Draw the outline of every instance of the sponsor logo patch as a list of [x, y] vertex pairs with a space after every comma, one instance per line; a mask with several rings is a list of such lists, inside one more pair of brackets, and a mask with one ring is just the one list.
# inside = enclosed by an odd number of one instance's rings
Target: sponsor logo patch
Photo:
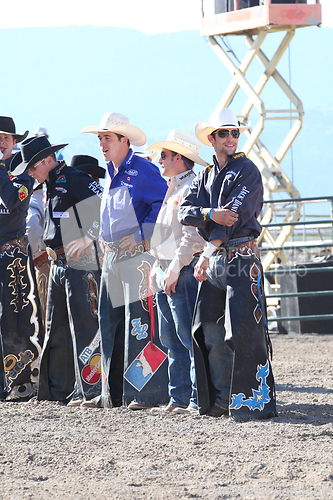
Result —
[[67, 211], [63, 212], [53, 212], [53, 218], [60, 218], [58, 219], [66, 218], [70, 218], [69, 212]]
[[121, 186], [125, 186], [129, 188], [133, 188], [133, 185], [125, 182], [126, 181], [121, 181]]
[[28, 194], [28, 188], [27, 190], [26, 186], [21, 186], [19, 190], [18, 191], [18, 195], [20, 200], [22, 201], [27, 198]]
[[124, 373], [124, 377], [139, 393], [160, 367], [167, 356], [164, 352], [155, 345], [152, 345], [150, 341], [143, 350], [138, 355]]
[[174, 199], [173, 204], [178, 206], [181, 200], [181, 196], [179, 193]]
[[82, 377], [85, 382], [91, 385], [95, 384], [99, 381], [101, 372], [101, 355], [99, 354], [95, 354], [90, 360], [89, 365], [85, 366], [82, 371]]
[[141, 340], [147, 337], [148, 335], [148, 324], [141, 324], [141, 318], [136, 318], [138, 319], [133, 319], [131, 322], [133, 328], [132, 329], [131, 334], [136, 337], [137, 340]]
[[59, 183], [66, 183], [67, 181], [66, 182], [66, 177], [64, 175], [60, 175], [62, 176], [59, 176], [57, 180], [54, 182]]
[[31, 363], [34, 358], [34, 356], [31, 350], [25, 350], [24, 352], [20, 352], [18, 356], [12, 355], [7, 355], [4, 359], [4, 366], [7, 383], [10, 389], [14, 380], [20, 375], [27, 365]]
[[55, 187], [55, 189], [56, 191], [64, 193], [64, 194], [67, 193], [67, 189], [66, 189], [62, 187]]
[[136, 176], [138, 175], [138, 171], [134, 169], [128, 169], [130, 170], [125, 170], [125, 173], [128, 175], [132, 176]]
[[100, 332], [99, 329], [92, 341], [89, 345], [90, 346], [86, 346], [79, 356], [80, 361], [81, 360], [83, 364], [87, 362], [88, 361], [90, 357], [99, 345], [100, 343]]

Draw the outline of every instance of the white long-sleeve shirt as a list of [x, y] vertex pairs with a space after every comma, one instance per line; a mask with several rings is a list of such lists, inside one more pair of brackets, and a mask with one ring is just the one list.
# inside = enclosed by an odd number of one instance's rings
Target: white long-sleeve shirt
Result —
[[[177, 273], [185, 266], [189, 265], [193, 258], [194, 254], [202, 252], [205, 245], [205, 240], [197, 233], [196, 228], [189, 226], [183, 226], [178, 219], [178, 211], [179, 205], [184, 197], [188, 194], [189, 188], [195, 175], [191, 170], [172, 176], [169, 182], [169, 186], [156, 221], [156, 231], [152, 238], [152, 244], [153, 248], [151, 252], [157, 260], [165, 260], [170, 261], [169, 269]], [[171, 235], [164, 241], [160, 244], [154, 247], [154, 240], [156, 241], [160, 234], [161, 225], [166, 226], [171, 229]]]
[[43, 241], [43, 237], [44, 223], [45, 216], [43, 204], [43, 188], [33, 192], [31, 197], [26, 220], [26, 232], [30, 244], [32, 249], [33, 257], [34, 259], [40, 255], [40, 252], [45, 250], [46, 246]]

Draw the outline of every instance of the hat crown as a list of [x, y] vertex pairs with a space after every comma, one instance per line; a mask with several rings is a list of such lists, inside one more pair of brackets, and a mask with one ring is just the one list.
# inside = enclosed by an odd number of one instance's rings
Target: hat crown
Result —
[[221, 108], [223, 109], [218, 109], [214, 111], [210, 117], [209, 121], [209, 125], [217, 129], [224, 128], [239, 128], [239, 123], [234, 113], [231, 109], [227, 108]]
[[37, 127], [33, 133], [34, 136], [46, 135], [44, 136], [48, 137], [47, 130], [47, 129], [41, 126], [37, 126]]
[[166, 140], [168, 142], [173, 142], [187, 148], [197, 155], [199, 155], [199, 153], [201, 148], [201, 144], [194, 138], [189, 134], [185, 132], [178, 130], [175, 129], [170, 132]]
[[105, 130], [109, 130], [115, 127], [126, 125], [130, 124], [128, 117], [119, 113], [111, 112], [106, 112], [103, 116], [99, 126], [100, 130], [105, 129]]
[[25, 140], [21, 143], [20, 147], [22, 155], [23, 161], [27, 163], [37, 154], [41, 151], [51, 147], [51, 145], [46, 136], [38, 136], [36, 137], [32, 137]]
[[11, 134], [12, 135], [16, 135], [16, 129], [14, 121], [11, 117], [4, 116], [0, 116], [0, 130], [1, 130], [5, 133]]
[[80, 170], [80, 166], [85, 165], [99, 166], [98, 164], [98, 160], [95, 158], [88, 155], [74, 155], [72, 158], [70, 166]]

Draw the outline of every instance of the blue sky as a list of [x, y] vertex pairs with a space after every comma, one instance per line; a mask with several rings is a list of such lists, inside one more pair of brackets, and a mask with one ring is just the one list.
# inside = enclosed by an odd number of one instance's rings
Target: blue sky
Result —
[[[78, 10], [76, 0], [67, 3], [71, 9], [61, 10], [61, 0], [52, 14], [52, 1], [47, 1], [49, 16], [43, 10], [46, 2], [29, 1], [30, 9], [40, 3], [40, 19], [36, 14], [33, 20], [37, 27], [32, 27], [31, 15], [23, 19], [21, 9], [16, 16], [10, 16], [7, 29], [0, 30], [0, 46], [9, 48], [1, 57], [6, 76], [2, 81], [1, 114], [14, 116], [19, 134], [27, 129], [33, 131], [39, 124], [47, 128], [52, 143], [70, 142], [64, 153], [67, 162], [76, 154], [91, 154], [103, 162], [96, 136], [89, 134], [80, 134], [80, 130], [86, 125], [97, 125], [105, 111], [116, 111], [127, 115], [132, 123], [145, 130], [148, 144], [165, 139], [171, 129], [178, 128], [193, 135], [196, 123], [207, 120], [217, 105], [230, 79], [230, 75], [195, 27], [200, 20], [200, 0], [191, 0], [191, 9], [187, 0], [178, 1], [179, 15], [175, 16], [174, 2], [131, 2], [107, 2], [108, 9], [132, 4], [131, 17], [114, 11], [113, 24], [132, 24], [132, 27], [107, 26], [85, 26], [87, 12]], [[333, 105], [331, 94], [332, 70], [327, 61], [327, 48], [332, 46], [333, 27], [315, 28], [298, 29], [289, 49], [277, 67], [287, 81], [291, 78], [292, 88], [301, 99], [305, 110], [304, 125], [293, 146], [293, 172], [290, 154], [284, 159], [282, 166], [290, 177], [293, 173], [295, 184], [303, 196], [332, 195], [333, 173], [326, 146], [332, 137], [333, 127], [331, 118]], [[267, 127], [263, 136], [264, 142], [274, 154], [289, 129], [289, 121], [274, 129]], [[90, 19], [92, 23], [108, 22], [110, 12], [105, 10], [105, 3], [101, 2], [95, 10], [91, 6]], [[268, 88], [265, 92], [265, 102], [285, 106], [284, 97], [274, 88]], [[228, 37], [240, 60], [246, 51], [244, 37]], [[266, 38], [263, 49], [269, 57], [282, 36], [272, 34]], [[255, 82], [263, 69], [258, 63], [249, 74], [249, 80]], [[240, 92], [232, 105], [236, 113], [240, 113], [244, 98]], [[208, 162], [211, 158], [212, 149], [202, 146], [201, 154]], [[156, 5], [169, 5], [158, 15]], [[43, 27], [52, 21], [66, 26]], [[163, 33], [147, 34], [148, 27]], [[74, 16], [80, 26], [70, 26]], [[323, 24], [330, 26], [330, 15]], [[144, 17], [139, 18], [145, 3]], [[178, 25], [172, 25], [175, 17], [178, 21]], [[140, 3], [141, 11], [134, 10]], [[291, 70], [289, 74], [289, 56]]]

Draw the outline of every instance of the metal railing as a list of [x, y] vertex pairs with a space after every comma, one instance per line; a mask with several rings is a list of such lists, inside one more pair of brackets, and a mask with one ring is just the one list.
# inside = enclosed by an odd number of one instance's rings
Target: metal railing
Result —
[[[332, 255], [333, 239], [333, 196], [328, 197], [308, 198], [302, 198], [283, 200], [269, 200], [264, 203], [280, 205], [287, 209], [292, 204], [301, 202], [302, 208], [301, 220], [291, 223], [283, 221], [283, 212], [280, 216], [282, 220], [275, 220], [262, 226], [267, 229], [280, 227], [281, 228], [285, 225], [291, 225], [295, 227], [292, 237], [287, 241], [285, 245], [277, 247], [271, 246], [264, 246], [260, 247], [261, 253], [272, 251], [277, 253], [275, 262], [270, 269], [264, 271], [264, 275], [268, 277], [274, 276], [274, 284], [270, 284], [271, 288], [280, 289], [280, 276], [288, 274], [300, 277], [313, 273], [329, 273], [333, 272], [333, 266], [326, 265], [323, 261], [321, 266], [316, 266], [313, 260], [313, 268], [310, 261], [306, 262], [310, 267], [302, 266], [309, 250], [313, 251], [315, 248], [318, 255], [324, 248], [326, 251], [326, 257]], [[279, 308], [281, 305], [281, 300], [292, 298], [302, 299], [308, 297], [322, 297], [333, 296], [333, 290], [328, 290], [319, 290], [284, 293], [278, 291], [266, 294], [267, 302], [278, 300]], [[333, 320], [333, 314], [329, 313], [321, 314], [312, 314], [309, 310], [309, 314], [284, 316], [275, 315], [267, 318], [269, 322], [304, 321], [316, 320]], [[330, 203], [329, 215], [322, 216], [317, 214], [309, 216], [305, 212], [305, 205], [326, 202]], [[284, 258], [284, 264], [288, 258], [288, 250], [291, 258], [295, 257], [295, 251], [300, 252], [296, 256], [296, 261], [291, 260], [290, 267], [281, 266], [281, 259], [278, 263], [279, 256]], [[279, 211], [274, 212], [279, 214]]]

